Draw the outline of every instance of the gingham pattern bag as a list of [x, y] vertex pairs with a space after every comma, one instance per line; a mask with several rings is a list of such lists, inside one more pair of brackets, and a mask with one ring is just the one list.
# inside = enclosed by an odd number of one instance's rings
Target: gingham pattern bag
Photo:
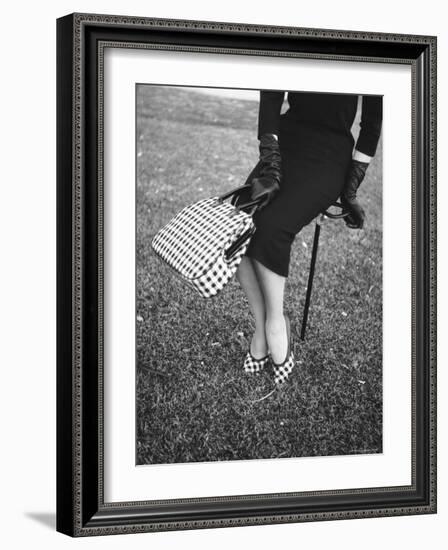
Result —
[[[151, 243], [154, 252], [188, 284], [202, 296], [207, 298], [218, 294], [233, 276], [247, 248], [255, 229], [252, 217], [257, 205], [255, 201], [238, 206], [224, 201], [231, 196], [233, 200], [249, 186], [245, 185], [220, 197], [214, 197], [205, 199], [183, 208], [170, 222], [157, 232]], [[241, 210], [251, 208], [249, 212]]]

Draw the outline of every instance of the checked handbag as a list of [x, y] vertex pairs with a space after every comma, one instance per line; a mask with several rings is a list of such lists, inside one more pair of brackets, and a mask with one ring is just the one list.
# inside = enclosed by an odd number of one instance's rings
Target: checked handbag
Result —
[[[234, 275], [241, 260], [246, 251], [251, 237], [256, 230], [252, 217], [258, 205], [258, 201], [253, 201], [242, 204], [237, 204], [241, 194], [249, 189], [250, 185], [246, 184], [221, 196], [204, 199], [185, 207], [166, 225], [156, 233], [151, 244], [155, 253], [191, 287], [195, 289], [200, 295], [207, 298], [218, 294]], [[229, 197], [233, 200], [226, 202]]]

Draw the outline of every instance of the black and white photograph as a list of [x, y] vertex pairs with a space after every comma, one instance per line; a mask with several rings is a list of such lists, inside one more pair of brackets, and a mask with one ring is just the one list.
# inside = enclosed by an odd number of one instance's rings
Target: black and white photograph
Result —
[[297, 90], [207, 88], [140, 83], [135, 86], [136, 214], [136, 465], [378, 454], [383, 453], [383, 349], [382, 96]]

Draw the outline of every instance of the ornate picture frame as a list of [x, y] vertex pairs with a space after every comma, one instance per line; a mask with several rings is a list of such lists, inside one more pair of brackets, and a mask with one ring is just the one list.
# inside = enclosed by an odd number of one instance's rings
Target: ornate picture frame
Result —
[[[57, 393], [57, 530], [71, 536], [82, 536], [342, 519], [436, 513], [436, 38], [431, 36], [392, 34], [196, 21], [84, 14], [72, 14], [57, 20], [57, 282], [58, 304]], [[223, 495], [162, 500], [149, 497], [141, 501], [106, 502], [104, 496], [104, 268], [104, 51], [110, 47], [131, 50], [149, 49], [174, 52], [229, 54], [282, 58], [408, 65], [412, 74], [412, 168], [412, 298], [412, 349], [411, 366], [412, 442], [411, 455], [412, 469], [410, 485], [293, 492]]]

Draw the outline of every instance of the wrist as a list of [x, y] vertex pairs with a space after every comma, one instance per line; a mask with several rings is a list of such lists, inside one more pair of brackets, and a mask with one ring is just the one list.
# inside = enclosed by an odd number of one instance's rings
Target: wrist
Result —
[[352, 157], [354, 161], [360, 162], [368, 165], [372, 159], [373, 157], [370, 156], [355, 149], [353, 153], [353, 157]]
[[350, 190], [344, 190], [341, 197], [344, 201], [348, 203], [352, 203], [357, 202], [357, 195], [356, 191]]
[[346, 189], [351, 190], [355, 193], [358, 188], [364, 179], [368, 167], [368, 163], [361, 162], [354, 159], [352, 159], [346, 183]]
[[259, 139], [260, 143], [267, 142], [272, 142], [274, 139], [277, 143], [278, 141], [278, 135], [273, 133], [265, 133], [261, 135]]

